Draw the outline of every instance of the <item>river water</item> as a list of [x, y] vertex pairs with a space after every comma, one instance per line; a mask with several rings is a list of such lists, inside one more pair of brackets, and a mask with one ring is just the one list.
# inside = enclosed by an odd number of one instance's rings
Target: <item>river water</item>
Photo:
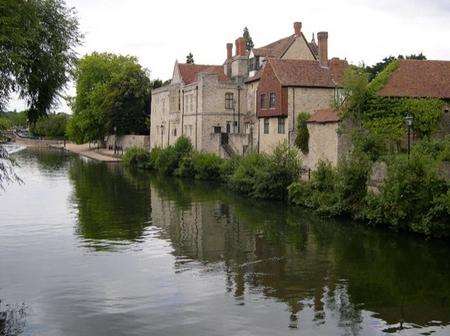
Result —
[[116, 164], [104, 164], [86, 160], [58, 151], [26, 149], [13, 154], [20, 166], [15, 168], [23, 183], [7, 185], [0, 195], [0, 334], [27, 335], [286, 335], [450, 335], [450, 245], [444, 241], [425, 241], [421, 238], [366, 228], [349, 222], [321, 219], [308, 212], [274, 203], [244, 199], [216, 185], [156, 177], [146, 173], [129, 171]]

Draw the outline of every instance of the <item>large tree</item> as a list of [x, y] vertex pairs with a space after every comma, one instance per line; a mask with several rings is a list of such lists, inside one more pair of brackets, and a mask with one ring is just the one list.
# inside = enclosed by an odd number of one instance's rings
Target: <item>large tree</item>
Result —
[[148, 71], [140, 66], [135, 57], [116, 55], [108, 53], [93, 53], [82, 58], [79, 62], [75, 73], [77, 94], [72, 104], [73, 116], [68, 125], [68, 134], [70, 138], [78, 143], [82, 143], [97, 140], [102, 141], [106, 135], [111, 134], [123, 135], [128, 134], [142, 134], [147, 133], [146, 118], [148, 116], [150, 87], [151, 83], [148, 76]]
[[75, 47], [79, 45], [81, 37], [76, 16], [73, 8], [67, 8], [64, 0], [1, 0], [0, 5], [0, 110], [3, 110], [12, 92], [17, 92], [28, 104], [28, 119], [32, 124], [41, 116], [46, 115], [51, 107], [57, 102], [59, 94], [70, 78], [76, 58]]

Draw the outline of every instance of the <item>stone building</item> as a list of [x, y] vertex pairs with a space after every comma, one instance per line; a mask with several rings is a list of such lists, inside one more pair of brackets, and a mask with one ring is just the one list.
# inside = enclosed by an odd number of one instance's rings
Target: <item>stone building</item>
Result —
[[170, 84], [152, 91], [152, 100], [150, 143], [151, 148], [171, 145], [182, 135], [187, 136], [197, 150], [216, 153], [223, 157], [238, 154], [242, 155], [251, 150], [261, 152], [270, 152], [274, 146], [283, 141], [293, 144], [296, 133], [295, 127], [296, 115], [301, 112], [313, 113], [316, 109], [325, 109], [330, 107], [334, 99], [339, 98], [339, 84], [348, 62], [334, 58], [328, 61], [328, 32], [317, 33], [318, 44], [313, 37], [309, 43], [302, 32], [302, 24], [295, 21], [293, 34], [265, 46], [248, 51], [242, 36], [235, 41], [235, 51], [233, 56], [233, 43], [226, 44], [226, 61], [221, 65], [204, 65], [175, 63], [173, 74]]

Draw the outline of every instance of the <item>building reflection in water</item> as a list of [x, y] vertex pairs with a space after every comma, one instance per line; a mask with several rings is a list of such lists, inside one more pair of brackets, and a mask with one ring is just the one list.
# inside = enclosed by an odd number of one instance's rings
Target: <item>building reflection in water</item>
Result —
[[[235, 298], [237, 304], [246, 304], [245, 295], [259, 294], [286, 304], [289, 312], [287, 322], [290, 328], [299, 328], [308, 317], [316, 325], [324, 324], [329, 317], [333, 318], [346, 333], [352, 335], [360, 333], [365, 314], [383, 320], [387, 332], [396, 331], [398, 327], [426, 326], [437, 320], [444, 325], [450, 322], [450, 264], [447, 258], [448, 248], [444, 243], [428, 244], [418, 239], [369, 229], [353, 224], [320, 219], [309, 213], [286, 208], [282, 205], [239, 198], [220, 188], [206, 184], [181, 181], [153, 179], [151, 189], [152, 222], [162, 229], [161, 237], [170, 240], [176, 257], [176, 268], [179, 272], [188, 269], [191, 262], [196, 261], [201, 263], [205, 270], [220, 270], [226, 273], [225, 289]], [[409, 261], [412, 257], [415, 261], [413, 267]]]

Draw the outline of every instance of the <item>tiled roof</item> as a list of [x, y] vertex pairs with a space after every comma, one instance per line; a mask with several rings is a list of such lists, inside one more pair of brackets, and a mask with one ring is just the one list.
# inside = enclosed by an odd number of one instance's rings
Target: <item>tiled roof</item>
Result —
[[343, 79], [345, 71], [348, 67], [349, 65], [347, 61], [346, 60], [342, 60], [338, 58], [332, 58], [329, 62], [329, 67], [333, 78], [335, 82], [338, 86], [342, 86], [343, 84]]
[[308, 43], [309, 47], [312, 52], [316, 57], [317, 59], [319, 55], [319, 51], [318, 46], [314, 40]]
[[398, 68], [392, 73], [387, 83], [378, 93], [380, 96], [403, 97], [415, 97], [446, 98], [450, 98], [450, 61], [407, 60], [400, 60]]
[[322, 67], [318, 61], [314, 60], [291, 60], [269, 59], [268, 61], [271, 65], [277, 78], [282, 86], [292, 86], [315, 87], [330, 87], [332, 88], [336, 86], [333, 80], [331, 72], [328, 67]]
[[338, 113], [335, 109], [330, 108], [326, 109], [316, 110], [310, 117], [307, 122], [312, 123], [332, 123], [339, 122], [340, 120]]
[[184, 84], [190, 84], [196, 82], [198, 78], [198, 74], [203, 73], [215, 74], [219, 75], [219, 81], [225, 81], [229, 78], [225, 75], [223, 66], [219, 65], [206, 65], [194, 64], [178, 63], [180, 74]]
[[256, 56], [269, 57], [276, 58], [280, 58], [289, 47], [294, 41], [295, 39], [295, 35], [292, 35], [274, 42], [262, 47], [253, 49], [253, 54]]

